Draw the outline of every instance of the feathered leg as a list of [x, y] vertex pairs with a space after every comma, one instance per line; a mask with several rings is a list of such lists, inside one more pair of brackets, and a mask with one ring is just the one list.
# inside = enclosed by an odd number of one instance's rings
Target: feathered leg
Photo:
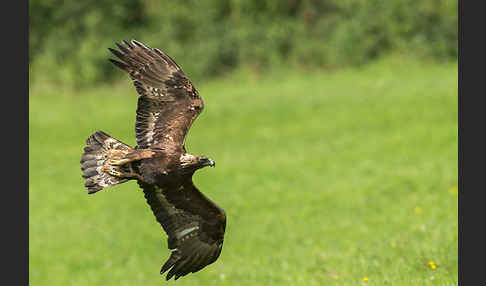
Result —
[[[140, 150], [135, 150], [129, 153], [117, 158], [113, 158], [109, 159], [107, 163], [103, 168], [104, 171], [114, 176], [122, 178], [136, 178], [140, 180], [143, 180], [142, 176], [134, 171], [132, 166], [130, 163], [144, 159], [151, 158], [153, 154], [153, 151], [149, 149], [142, 149]], [[119, 167], [127, 165], [128, 171], [124, 171]]]
[[121, 158], [109, 160], [109, 164], [113, 166], [121, 166], [135, 161], [139, 161], [139, 160], [151, 158], [154, 152], [152, 150], [148, 149], [137, 149], [139, 150], [134, 150], [134, 151], [122, 156]]

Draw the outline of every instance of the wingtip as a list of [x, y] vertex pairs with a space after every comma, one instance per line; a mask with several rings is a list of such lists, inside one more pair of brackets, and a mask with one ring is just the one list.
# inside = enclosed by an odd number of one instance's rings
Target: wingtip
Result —
[[122, 40], [122, 42], [130, 48], [134, 48], [134, 46], [131, 42], [126, 40]]
[[128, 72], [130, 72], [130, 70], [129, 66], [124, 63], [111, 59], [109, 59], [110, 62], [119, 68]]
[[166, 281], [169, 281], [173, 276], [173, 274], [172, 273], [168, 273], [166, 277]]
[[133, 44], [139, 47], [146, 48], [148, 47], [144, 44], [134, 39], [131, 40], [132, 44]]
[[108, 49], [112, 54], [121, 59], [125, 58], [124, 57], [124, 54], [121, 54], [123, 53], [117, 50], [112, 48], [108, 48]]
[[176, 273], [174, 270], [174, 269], [175, 268], [169, 269], [174, 266], [177, 261], [172, 261], [168, 260], [164, 265], [161, 270], [161, 274], [163, 274], [164, 273], [170, 269], [169, 273], [168, 271], [166, 278], [166, 281], [170, 280]]
[[169, 261], [167, 261], [163, 266], [161, 269], [160, 274], [162, 275], [172, 267], [175, 262], [173, 263], [169, 263]]

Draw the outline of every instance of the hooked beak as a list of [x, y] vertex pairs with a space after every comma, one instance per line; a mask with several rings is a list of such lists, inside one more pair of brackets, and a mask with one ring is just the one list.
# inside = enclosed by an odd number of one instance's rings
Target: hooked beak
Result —
[[203, 158], [202, 157], [201, 162], [204, 166], [208, 166], [215, 167], [215, 163], [212, 159], [208, 158]]

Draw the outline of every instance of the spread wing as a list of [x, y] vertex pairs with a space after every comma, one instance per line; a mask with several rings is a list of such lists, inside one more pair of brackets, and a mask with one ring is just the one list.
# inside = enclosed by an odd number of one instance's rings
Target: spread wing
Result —
[[113, 64], [129, 73], [139, 95], [135, 127], [137, 148], [147, 148], [151, 146], [169, 147], [171, 146], [184, 148], [185, 137], [192, 123], [202, 110], [204, 106], [202, 99], [195, 88], [176, 63], [167, 55], [158, 49], [151, 48], [133, 39], [131, 42], [123, 41], [125, 45], [116, 44], [120, 50], [108, 49], [123, 62], [110, 59]]
[[168, 248], [173, 250], [169, 258], [161, 268], [161, 274], [170, 269], [166, 277], [167, 281], [175, 275], [175, 280], [190, 273], [196, 272], [215, 261], [221, 253], [226, 223], [226, 219], [224, 211], [203, 195], [194, 185], [191, 178], [181, 185], [162, 189], [155, 185], [149, 185], [139, 181], [139, 184], [143, 189], [147, 202], [150, 206], [157, 220], [168, 235]]

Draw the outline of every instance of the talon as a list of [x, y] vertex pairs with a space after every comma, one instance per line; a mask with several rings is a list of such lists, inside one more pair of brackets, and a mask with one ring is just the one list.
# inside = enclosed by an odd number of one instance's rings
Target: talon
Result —
[[111, 167], [109, 170], [109, 174], [115, 176], [119, 177], [123, 177], [124, 174], [121, 172], [116, 170], [115, 168]]
[[130, 172], [122, 172], [117, 169], [113, 166], [105, 166], [101, 169], [107, 174], [121, 178], [136, 178], [140, 180], [143, 180], [142, 176], [132, 171]]

